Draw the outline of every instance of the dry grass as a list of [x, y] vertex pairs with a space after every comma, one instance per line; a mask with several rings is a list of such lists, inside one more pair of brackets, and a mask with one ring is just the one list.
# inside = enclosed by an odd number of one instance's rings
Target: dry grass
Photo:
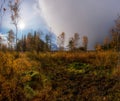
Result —
[[117, 60], [118, 56], [117, 52], [107, 51], [103, 51], [101, 52], [68, 52], [36, 53], [37, 52], [32, 53], [26, 52], [28, 53], [15, 53], [17, 52], [9, 53], [4, 53], [0, 52], [0, 100], [3, 101], [36, 101], [70, 101], [97, 101], [103, 101], [101, 100], [108, 101], [119, 101], [120, 95], [120, 85], [119, 87], [120, 81], [120, 68], [117, 64]]

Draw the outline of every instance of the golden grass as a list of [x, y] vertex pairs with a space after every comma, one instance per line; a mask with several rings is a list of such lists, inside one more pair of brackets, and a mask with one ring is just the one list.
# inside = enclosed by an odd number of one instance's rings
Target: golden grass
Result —
[[11, 53], [6, 53], [0, 52], [0, 91], [0, 100], [2, 101], [6, 100], [7, 101], [30, 101], [34, 100], [43, 101], [43, 100], [50, 101], [54, 101], [59, 100], [64, 101], [68, 100], [69, 101], [70, 99], [78, 101], [82, 98], [82, 101], [86, 101], [85, 98], [89, 101], [96, 101], [96, 99], [99, 101], [103, 100], [108, 101], [119, 101], [120, 92], [119, 90], [120, 66], [117, 66], [118, 53], [117, 52], [109, 51], [103, 51], [99, 52], [93, 51], [95, 52], [56, 52], [38, 53], [34, 52], [18, 53], [15, 52]]

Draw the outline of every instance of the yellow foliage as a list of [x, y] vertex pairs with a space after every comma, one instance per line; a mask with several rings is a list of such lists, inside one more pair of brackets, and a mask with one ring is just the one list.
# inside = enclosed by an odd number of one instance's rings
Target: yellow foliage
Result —
[[26, 75], [22, 77], [21, 82], [24, 83], [31, 80], [31, 79], [30, 75]]
[[14, 59], [13, 66], [15, 71], [17, 72], [21, 72], [27, 70], [29, 70], [31, 68], [31, 64], [29, 60], [25, 58], [19, 58], [15, 60]]
[[[31, 99], [40, 101], [47, 100], [56, 101], [58, 96], [63, 98], [60, 100], [64, 100], [71, 99], [73, 95], [72, 92], [75, 93], [80, 93], [77, 91], [76, 84], [81, 90], [81, 87], [86, 85], [87, 87], [87, 82], [91, 84], [95, 82], [96, 84], [96, 85], [92, 86], [90, 84], [90, 87], [84, 90], [83, 88], [83, 92], [82, 95], [77, 96], [76, 99], [79, 99], [79, 96], [84, 97], [85, 97], [86, 94], [86, 99], [88, 99], [91, 97], [91, 93], [93, 94], [92, 98], [96, 98], [91, 100], [96, 100], [98, 97], [98, 101], [102, 100], [105, 96], [102, 97], [96, 94], [97, 91], [99, 93], [98, 89], [96, 88], [97, 83], [99, 80], [103, 80], [99, 83], [104, 83], [103, 81], [106, 79], [106, 84], [110, 85], [110, 87], [115, 83], [110, 83], [111, 79], [108, 78], [104, 78], [108, 76], [106, 76], [109, 68], [113, 68], [113, 71], [111, 75], [113, 80], [114, 77], [119, 77], [120, 72], [120, 68], [116, 67], [117, 61], [118, 56], [116, 52], [108, 51], [97, 51], [99, 52], [93, 51], [95, 52], [68, 52], [38, 53], [4, 53], [0, 52], [0, 101], [5, 101], [3, 100], [10, 101], [22, 101], [24, 98], [24, 101], [31, 100]], [[80, 69], [76, 69], [76, 65], [70, 68], [69, 65], [75, 63], [76, 63], [91, 64], [89, 65], [90, 66], [78, 64], [82, 67]], [[117, 85], [116, 84], [115, 88], [110, 88], [116, 90], [119, 86]], [[78, 78], [81, 78], [84, 82], [79, 81]], [[102, 68], [103, 70], [99, 70], [95, 67]], [[103, 79], [100, 77], [105, 76]], [[93, 79], [98, 80], [98, 81], [97, 82]], [[104, 74], [104, 70], [104, 69], [106, 70]], [[98, 84], [98, 85], [103, 87], [103, 86]], [[66, 95], [62, 94], [65, 93]]]

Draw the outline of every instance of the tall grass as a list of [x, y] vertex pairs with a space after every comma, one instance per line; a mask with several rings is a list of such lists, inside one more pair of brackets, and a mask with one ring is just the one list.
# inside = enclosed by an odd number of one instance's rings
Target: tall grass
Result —
[[37, 52], [30, 53], [32, 52], [21, 53], [11, 52], [13, 53], [5, 52], [7, 53], [0, 52], [0, 101], [87, 101], [119, 101], [120, 95], [120, 79], [119, 81], [120, 76], [120, 72], [118, 67], [117, 66], [117, 60], [118, 56], [117, 52], [107, 51], [104, 51], [100, 52], [59, 52], [35, 53]]

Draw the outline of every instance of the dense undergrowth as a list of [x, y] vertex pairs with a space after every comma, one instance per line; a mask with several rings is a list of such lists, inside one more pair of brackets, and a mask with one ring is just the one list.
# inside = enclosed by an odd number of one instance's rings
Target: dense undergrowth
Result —
[[120, 101], [120, 68], [117, 64], [117, 60], [118, 56], [116, 52], [108, 51], [104, 52], [63, 52], [47, 53], [43, 53], [29, 52], [24, 53], [10, 52], [12, 53], [6, 52], [7, 53], [0, 52], [0, 101]]

